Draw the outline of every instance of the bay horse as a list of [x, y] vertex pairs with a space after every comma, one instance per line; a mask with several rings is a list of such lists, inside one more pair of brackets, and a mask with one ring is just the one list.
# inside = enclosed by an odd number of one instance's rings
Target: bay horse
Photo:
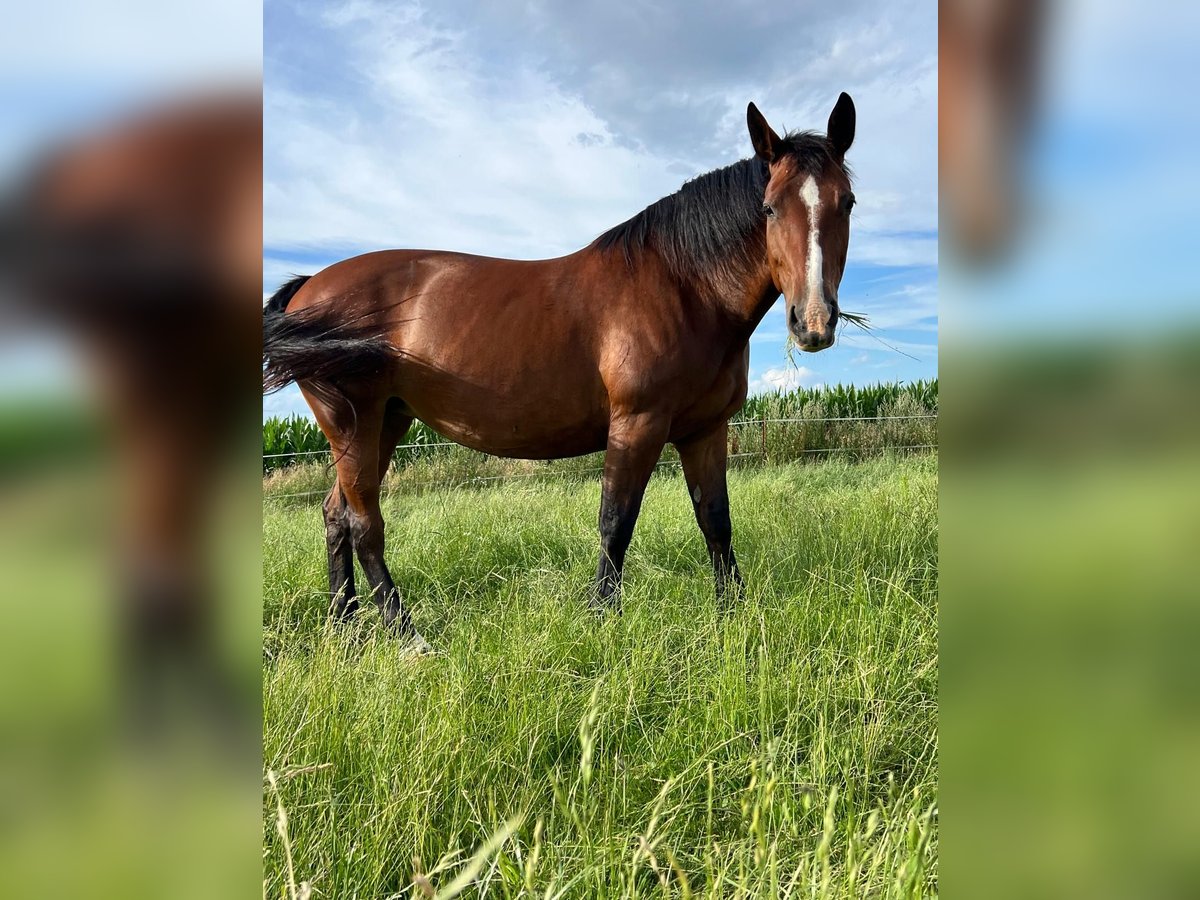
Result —
[[549, 460], [605, 450], [599, 518], [600, 552], [591, 599], [600, 609], [618, 605], [623, 565], [649, 477], [668, 441], [677, 447], [697, 522], [707, 544], [719, 597], [744, 588], [734, 553], [726, 478], [728, 421], [747, 398], [750, 335], [780, 294], [785, 297], [788, 330], [801, 350], [815, 352], [832, 345], [839, 314], [837, 294], [846, 262], [853, 196], [845, 155], [854, 138], [856, 115], [852, 99], [842, 92], [829, 117], [825, 135], [801, 131], [779, 137], [752, 102], [746, 118], [755, 156], [695, 178], [578, 251], [556, 259], [520, 261], [438, 251], [390, 250], [358, 256], [284, 284], [264, 307], [264, 392], [296, 381], [332, 447], [337, 478], [324, 503], [332, 616], [342, 618], [357, 610], [352, 557], [356, 552], [385, 623], [423, 646], [385, 563], [380, 488], [394, 449], [417, 417], [450, 440], [495, 456]]

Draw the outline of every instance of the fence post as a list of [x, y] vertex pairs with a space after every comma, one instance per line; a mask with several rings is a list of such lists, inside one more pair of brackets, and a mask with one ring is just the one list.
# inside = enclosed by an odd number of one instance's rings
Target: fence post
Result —
[[764, 463], [767, 459], [767, 437], [766, 418], [765, 413], [761, 418], [760, 426], [761, 430], [761, 456]]

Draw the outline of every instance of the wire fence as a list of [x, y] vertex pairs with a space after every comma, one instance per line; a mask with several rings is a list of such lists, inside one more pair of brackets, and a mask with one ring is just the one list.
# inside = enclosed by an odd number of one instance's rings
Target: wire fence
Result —
[[[861, 458], [891, 451], [914, 452], [936, 450], [936, 412], [902, 415], [738, 419], [730, 422], [729, 460], [739, 466], [751, 460], [763, 464], [845, 453]], [[452, 442], [398, 444], [392, 457], [406, 469], [416, 469], [426, 462], [431, 478], [400, 478], [398, 484], [384, 485], [384, 495], [419, 491], [424, 489], [481, 486], [497, 482], [550, 477], [591, 478], [603, 473], [603, 465], [580, 463], [601, 454], [564, 461], [518, 461], [496, 458]], [[328, 466], [321, 468], [326, 483], [315, 489], [289, 490], [293, 481], [312, 481], [312, 466], [302, 477], [289, 476], [284, 468], [264, 479], [264, 501], [303, 501], [325, 496], [332, 483], [332, 468]], [[412, 458], [411, 451], [440, 451], [447, 458], [458, 456], [458, 472], [437, 476], [437, 452]], [[494, 474], [481, 474], [465, 471], [463, 465], [477, 469], [488, 464], [534, 466], [533, 471], [507, 471]], [[267, 459], [323, 457], [332, 464], [331, 450], [327, 449], [263, 455]], [[656, 464], [655, 470], [680, 468], [680, 463], [671, 450]], [[832, 438], [833, 446], [807, 446], [813, 437]], [[871, 434], [869, 426], [878, 426], [883, 433]], [[888, 423], [909, 423], [907, 427], [896, 428]]]

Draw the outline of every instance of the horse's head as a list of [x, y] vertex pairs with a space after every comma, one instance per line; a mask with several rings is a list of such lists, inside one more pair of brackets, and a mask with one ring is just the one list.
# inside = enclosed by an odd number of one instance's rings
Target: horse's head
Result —
[[788, 329], [798, 347], [812, 353], [832, 345], [838, 318], [838, 290], [845, 266], [849, 239], [850, 213], [855, 201], [843, 157], [853, 141], [855, 129], [855, 107], [849, 95], [842, 93], [829, 117], [826, 137], [802, 134], [779, 138], [753, 103], [747, 109], [748, 128], [757, 156], [768, 164], [769, 178], [762, 203], [766, 218], [766, 243], [768, 264], [775, 287], [785, 298]]

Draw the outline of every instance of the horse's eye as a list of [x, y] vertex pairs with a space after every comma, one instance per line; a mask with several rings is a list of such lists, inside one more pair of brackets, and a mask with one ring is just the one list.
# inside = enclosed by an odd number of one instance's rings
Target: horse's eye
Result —
[[849, 193], [844, 201], [846, 214], [850, 214], [856, 202], [856, 199], [853, 193]]
[[774, 207], [770, 204], [764, 204], [762, 209], [765, 215], [770, 218], [774, 218], [776, 214]]

